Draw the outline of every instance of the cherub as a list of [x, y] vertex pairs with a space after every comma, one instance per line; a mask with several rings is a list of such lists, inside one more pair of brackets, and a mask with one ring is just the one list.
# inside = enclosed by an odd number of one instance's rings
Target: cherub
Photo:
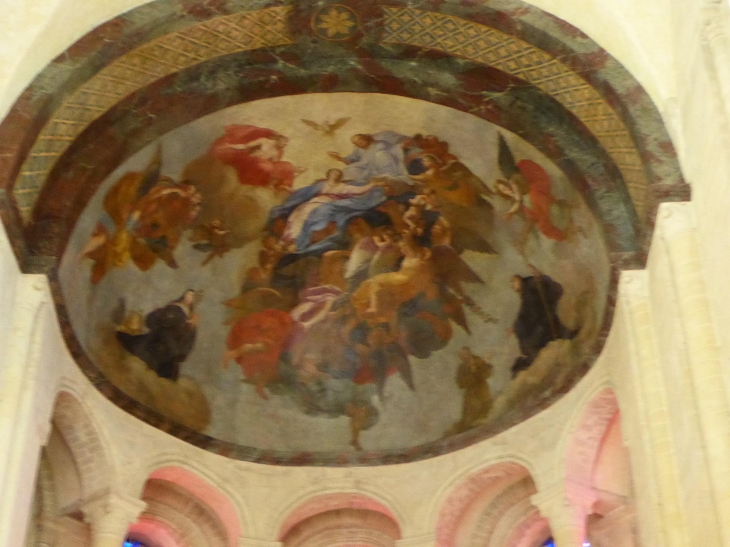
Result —
[[227, 238], [231, 232], [223, 226], [222, 222], [217, 218], [208, 223], [200, 225], [194, 228], [190, 238], [194, 243], [193, 247], [197, 250], [209, 253], [200, 265], [206, 266], [214, 257], [222, 257], [232, 249]]
[[436, 193], [433, 189], [427, 188], [424, 191], [408, 201], [409, 207], [403, 215], [403, 220], [410, 231], [419, 236], [423, 234], [425, 229], [425, 220], [423, 216], [424, 211], [437, 209], [438, 205], [438, 201]]
[[274, 268], [280, 259], [285, 253], [285, 244], [279, 240], [273, 235], [266, 235], [261, 239], [262, 248], [258, 254], [258, 266], [251, 267], [246, 272], [242, 290], [261, 287], [268, 287]]

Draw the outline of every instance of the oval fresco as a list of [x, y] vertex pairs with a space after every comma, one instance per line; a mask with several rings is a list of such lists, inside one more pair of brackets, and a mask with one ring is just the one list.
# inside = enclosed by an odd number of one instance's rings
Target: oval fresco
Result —
[[609, 262], [601, 229], [583, 200], [555, 165], [517, 136], [470, 114], [414, 99], [379, 94], [335, 93], [301, 95], [261, 100], [222, 110], [168, 133], [121, 165], [102, 185], [81, 216], [64, 255], [60, 271], [61, 287], [74, 332], [89, 357], [112, 383], [141, 404], [183, 426], [219, 440], [275, 454], [312, 453], [326, 463], [349, 453], [397, 454], [478, 432], [481, 439], [535, 413], [568, 389], [587, 368], [603, 319], [609, 282]]

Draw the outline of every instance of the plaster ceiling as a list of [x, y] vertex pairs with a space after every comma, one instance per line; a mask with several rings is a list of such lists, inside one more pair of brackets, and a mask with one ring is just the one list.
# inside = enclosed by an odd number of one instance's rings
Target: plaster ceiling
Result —
[[201, 5], [158, 0], [109, 22], [80, 40], [36, 79], [0, 127], [3, 218], [24, 269], [49, 274], [69, 349], [94, 384], [123, 409], [193, 444], [235, 458], [278, 464], [355, 465], [402, 462], [435, 455], [482, 440], [540, 411], [567, 391], [591, 365], [609, 329], [618, 270], [641, 265], [658, 202], [688, 197], [668, 137], [648, 96], [619, 64], [577, 29], [521, 2], [237, 2], [230, 0]]

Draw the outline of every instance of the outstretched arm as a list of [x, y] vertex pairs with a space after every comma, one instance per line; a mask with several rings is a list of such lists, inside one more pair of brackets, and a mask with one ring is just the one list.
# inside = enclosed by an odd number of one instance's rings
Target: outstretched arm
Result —
[[353, 162], [352, 161], [345, 158], [341, 156], [342, 155], [337, 152], [331, 151], [327, 153], [330, 157], [338, 161], [347, 165], [348, 165]]

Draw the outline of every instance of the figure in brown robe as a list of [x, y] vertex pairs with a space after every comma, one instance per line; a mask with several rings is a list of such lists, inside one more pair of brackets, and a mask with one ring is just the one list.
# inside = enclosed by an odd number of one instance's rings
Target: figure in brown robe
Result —
[[488, 381], [493, 371], [493, 366], [478, 356], [474, 355], [468, 347], [463, 347], [458, 354], [461, 361], [457, 370], [456, 381], [459, 388], [464, 391], [461, 419], [452, 426], [447, 434], [455, 434], [463, 432], [474, 427], [487, 416], [491, 408], [493, 401]]

